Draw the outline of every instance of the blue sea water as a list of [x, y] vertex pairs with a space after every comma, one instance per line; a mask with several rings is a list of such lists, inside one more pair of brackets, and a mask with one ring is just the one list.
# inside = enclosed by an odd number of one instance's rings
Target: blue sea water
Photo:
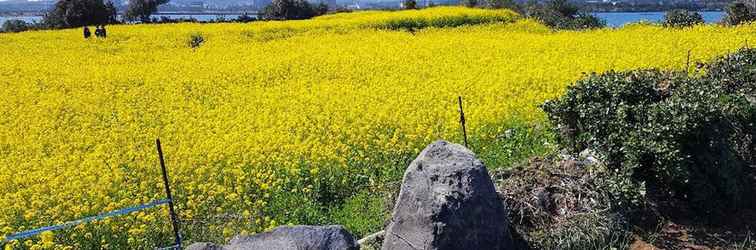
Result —
[[[641, 21], [654, 22], [659, 22], [665, 17], [665, 12], [598, 12], [592, 14], [606, 21], [609, 27], [620, 27], [629, 23], [636, 23]], [[713, 11], [707, 11], [705, 12], [699, 12], [707, 23], [715, 23], [723, 19], [724, 14], [723, 12]]]

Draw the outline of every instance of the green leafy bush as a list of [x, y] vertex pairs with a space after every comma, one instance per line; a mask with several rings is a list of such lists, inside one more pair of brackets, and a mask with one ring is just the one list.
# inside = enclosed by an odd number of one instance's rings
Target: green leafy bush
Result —
[[402, 4], [402, 7], [405, 9], [417, 9], [417, 4], [416, 0], [404, 0]]
[[581, 10], [576, 6], [570, 3], [566, 0], [550, 0], [544, 4], [533, 3], [526, 7], [526, 15], [537, 20], [554, 29], [568, 29], [575, 30], [601, 28], [606, 26], [605, 22], [587, 12]]
[[195, 33], [190, 35], [188, 43], [189, 47], [195, 49], [200, 47], [205, 41], [205, 40], [204, 36], [200, 33]]
[[726, 14], [723, 20], [724, 23], [730, 25], [738, 25], [744, 23], [750, 22], [756, 19], [756, 15], [754, 15], [747, 5], [741, 2], [734, 2], [727, 6], [725, 10]]
[[5, 32], [21, 32], [25, 31], [29, 29], [29, 26], [25, 21], [21, 20], [8, 20], [3, 23], [2, 28], [0, 31]]
[[66, 28], [79, 27], [89, 25], [95, 25], [115, 23], [117, 14], [115, 5], [111, 1], [95, 0], [61, 0], [56, 2], [55, 6], [46, 13], [42, 22], [48, 27], [53, 28]]
[[[748, 174], [752, 171], [748, 165], [754, 165], [753, 157], [755, 126], [754, 105], [741, 92], [749, 92], [742, 86], [752, 86], [751, 57], [752, 50], [745, 50], [740, 53], [714, 63], [710, 75], [702, 78], [691, 78], [680, 72], [664, 72], [656, 70], [643, 70], [627, 72], [609, 72], [601, 75], [593, 74], [579, 81], [560, 99], [547, 102], [543, 107], [552, 122], [559, 128], [561, 143], [576, 153], [589, 147], [601, 154], [609, 168], [620, 173], [629, 173], [628, 178], [637, 183], [652, 185], [680, 199], [689, 201], [701, 212], [709, 213], [723, 212], [742, 206], [750, 199]], [[730, 80], [731, 75], [740, 77], [737, 84]], [[637, 191], [625, 190], [630, 195]], [[727, 73], [714, 74], [716, 70]]]
[[267, 20], [295, 20], [308, 19], [318, 15], [317, 9], [308, 2], [303, 0], [274, 0], [262, 10], [262, 17]]
[[676, 9], [674, 10], [668, 11], [665, 15], [663, 22], [663, 25], [667, 27], [688, 27], [704, 23], [704, 20], [701, 14], [698, 13], [698, 12], [681, 9]]
[[752, 103], [756, 102], [756, 50], [752, 49], [742, 49], [736, 53], [729, 55], [723, 57], [711, 64], [707, 66], [706, 70], [708, 79], [723, 87], [726, 92], [730, 94], [738, 94], [743, 96]]

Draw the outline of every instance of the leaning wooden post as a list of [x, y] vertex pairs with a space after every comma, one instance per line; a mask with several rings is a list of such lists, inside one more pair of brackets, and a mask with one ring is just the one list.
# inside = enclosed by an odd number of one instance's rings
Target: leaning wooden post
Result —
[[686, 72], [689, 72], [690, 70], [690, 66], [691, 54], [691, 50], [688, 50], [687, 53], [686, 68]]
[[466, 124], [462, 103], [462, 97], [460, 96], [458, 96], [459, 109], [460, 115], [460, 121], [463, 135], [464, 141], [464, 145], [469, 148], [468, 143], [467, 135], [466, 131], [466, 127], [465, 122]]
[[174, 205], [174, 201], [171, 192], [166, 169], [160, 140], [156, 138], [156, 143], [161, 167], [163, 180], [166, 193], [169, 204], [169, 211], [172, 223], [175, 239], [175, 245], [176, 249], [182, 249], [181, 241], [181, 237], [179, 231], [179, 223], [175, 212]]

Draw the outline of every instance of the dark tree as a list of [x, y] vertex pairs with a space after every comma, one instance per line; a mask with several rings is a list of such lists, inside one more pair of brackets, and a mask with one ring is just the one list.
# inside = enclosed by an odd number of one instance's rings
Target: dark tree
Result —
[[56, 3], [54, 8], [45, 15], [43, 22], [46, 26], [53, 28], [66, 28], [79, 27], [87, 25], [96, 25], [113, 23], [116, 18], [116, 12], [115, 8], [111, 2], [106, 3], [102, 0], [61, 0]]
[[170, 1], [168, 0], [130, 0], [126, 10], [125, 15], [126, 19], [133, 21], [150, 22], [150, 17], [153, 13], [157, 12], [157, 7]]
[[748, 22], [754, 21], [756, 18], [747, 5], [741, 2], [735, 2], [727, 6], [726, 11], [726, 15], [723, 21], [727, 24], [732, 25], [737, 25]]
[[477, 0], [463, 0], [462, 2], [464, 6], [469, 7], [471, 8], [476, 7], [479, 5], [479, 1]]
[[8, 20], [3, 23], [2, 28], [0, 31], [5, 32], [20, 32], [25, 31], [29, 29], [29, 24], [22, 20]]
[[575, 5], [572, 4], [567, 1], [569, 0], [552, 0], [547, 3], [547, 8], [548, 8], [557, 12], [560, 14], [565, 17], [575, 17], [577, 16], [579, 12], [579, 8]]
[[551, 0], [543, 4], [539, 3], [535, 1], [531, 1], [525, 8], [526, 16], [536, 19], [548, 26], [557, 29], [571, 29], [575, 30], [584, 29], [588, 29], [604, 27], [605, 23], [600, 19], [587, 12], [581, 10], [576, 6], [570, 3], [566, 0]]
[[416, 0], [404, 0], [403, 3], [403, 8], [406, 9], [417, 9], [417, 4]]
[[689, 27], [698, 24], [704, 23], [704, 19], [698, 12], [681, 9], [672, 10], [667, 12], [664, 18], [663, 24], [667, 27]]
[[262, 15], [264, 19], [271, 20], [296, 20], [312, 18], [317, 14], [315, 9], [305, 0], [273, 0], [263, 11]]
[[522, 9], [522, 7], [517, 3], [513, 0], [486, 0], [485, 3], [487, 8], [502, 9], [509, 9], [519, 13], [521, 13]]
[[328, 13], [329, 11], [329, 7], [327, 3], [322, 1], [315, 7], [315, 15], [324, 15]]

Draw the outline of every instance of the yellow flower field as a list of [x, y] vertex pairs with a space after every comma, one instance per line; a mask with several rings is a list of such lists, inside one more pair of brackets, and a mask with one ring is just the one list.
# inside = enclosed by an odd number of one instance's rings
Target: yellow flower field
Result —
[[[360, 188], [393, 179], [406, 166], [406, 160], [434, 139], [460, 140], [456, 97], [464, 96], [469, 131], [478, 152], [496, 150], [491, 142], [514, 124], [537, 126], [545, 122], [538, 105], [561, 94], [566, 86], [584, 73], [654, 67], [684, 69], [688, 49], [694, 61], [704, 61], [732, 51], [756, 37], [756, 25], [738, 27], [700, 26], [683, 30], [642, 25], [580, 32], [554, 32], [530, 20], [522, 20], [511, 12], [447, 7], [419, 11], [347, 13], [320, 17], [313, 20], [240, 24], [181, 24], [108, 26], [109, 39], [84, 41], [78, 29], [0, 34], [0, 212], [0, 236], [160, 199], [164, 197], [154, 139], [161, 138], [187, 241], [224, 239], [238, 233], [253, 233], [281, 224], [302, 222], [285, 218], [308, 217], [291, 212], [304, 202], [324, 203], [328, 199], [343, 200]], [[148, 248], [168, 245], [173, 241], [165, 209], [153, 209], [7, 244], [5, 248]], [[205, 42], [198, 48], [189, 48], [190, 36], [202, 36]], [[408, 21], [425, 28], [409, 31], [395, 28]], [[460, 19], [481, 25], [453, 27]]]

